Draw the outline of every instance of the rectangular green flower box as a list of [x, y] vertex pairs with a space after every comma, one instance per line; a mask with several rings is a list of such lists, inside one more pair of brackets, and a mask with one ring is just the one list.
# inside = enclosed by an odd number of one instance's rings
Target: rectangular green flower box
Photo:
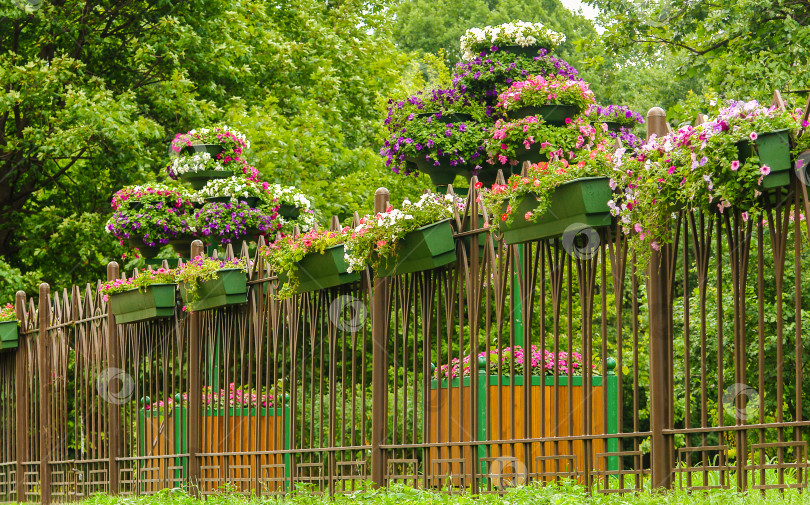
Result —
[[746, 139], [737, 143], [739, 160], [743, 162], [753, 154], [754, 145], [759, 158], [760, 165], [767, 165], [770, 169], [770, 173], [762, 180], [762, 186], [769, 189], [788, 186], [790, 182], [790, 173], [793, 167], [791, 157], [790, 130], [782, 129], [759, 134], [756, 140], [752, 143]]
[[180, 291], [183, 302], [193, 311], [207, 310], [230, 305], [242, 304], [247, 302], [247, 280], [246, 273], [240, 269], [219, 269], [217, 277], [201, 282], [198, 288], [199, 299], [189, 306], [188, 293], [186, 283], [180, 283]]
[[5, 350], [16, 349], [18, 346], [18, 321], [5, 321], [0, 323], [0, 350]]
[[505, 242], [509, 245], [560, 236], [571, 226], [575, 226], [579, 229], [610, 226], [613, 220], [606, 203], [614, 197], [609, 185], [609, 179], [605, 177], [590, 177], [577, 179], [563, 184], [556, 188], [551, 197], [550, 206], [536, 222], [525, 220], [525, 214], [536, 209], [538, 204], [533, 194], [528, 195], [519, 203], [511, 223], [501, 225]]
[[392, 257], [380, 257], [376, 274], [379, 278], [433, 269], [452, 263], [456, 261], [456, 248], [453, 236], [453, 230], [449, 219], [421, 227], [405, 235], [402, 239], [396, 255]]
[[[323, 253], [315, 253], [306, 255], [300, 262], [296, 263], [298, 269], [297, 273], [299, 284], [296, 292], [300, 293], [319, 290], [359, 281], [361, 277], [360, 272], [347, 273], [348, 264], [345, 260], [344, 253], [344, 244], [339, 244], [325, 249]], [[284, 283], [288, 280], [286, 274], [281, 273], [279, 277], [280, 282]]]
[[149, 286], [142, 292], [137, 289], [133, 289], [120, 293], [111, 295], [109, 299], [111, 308], [117, 324], [129, 323], [173, 316], [175, 307], [176, 284], [154, 284]]

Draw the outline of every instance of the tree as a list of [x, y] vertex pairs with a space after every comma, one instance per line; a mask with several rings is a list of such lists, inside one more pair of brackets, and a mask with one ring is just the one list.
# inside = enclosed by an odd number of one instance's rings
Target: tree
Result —
[[[289, 0], [267, 2], [247, 0], [103, 1], [48, 1], [0, 0], [0, 198], [0, 254], [11, 267], [40, 276], [55, 285], [83, 282], [103, 276], [105, 262], [120, 257], [124, 251], [102, 231], [112, 194], [124, 185], [161, 179], [167, 162], [167, 144], [176, 132], [222, 122], [247, 132], [254, 141], [251, 160], [267, 180], [296, 185], [313, 195], [324, 216], [370, 210], [374, 185], [394, 182], [402, 192], [415, 192], [425, 184], [417, 179], [391, 179], [377, 156], [379, 101], [399, 79], [400, 68], [409, 62], [388, 39], [384, 2]], [[359, 176], [373, 172], [373, 179]]]
[[810, 1], [750, 0], [735, 2], [695, 2], [687, 0], [672, 0], [653, 2], [638, 2], [630, 0], [588, 0], [590, 5], [598, 7], [602, 12], [600, 20], [607, 28], [606, 39], [610, 47], [621, 52], [630, 47], [640, 45], [650, 51], [659, 51], [684, 57], [679, 75], [674, 75], [675, 81], [685, 77], [704, 76], [710, 86], [732, 98], [756, 98], [768, 101], [773, 89], [794, 90], [807, 88], [810, 83], [810, 57], [806, 49], [810, 43]]

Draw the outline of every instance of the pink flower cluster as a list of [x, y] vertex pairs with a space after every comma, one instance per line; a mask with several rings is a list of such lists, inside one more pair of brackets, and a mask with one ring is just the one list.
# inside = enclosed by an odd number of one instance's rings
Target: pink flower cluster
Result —
[[0, 322], [13, 321], [17, 319], [15, 309], [13, 304], [9, 303], [4, 306], [0, 307]]
[[[271, 408], [275, 407], [273, 394], [258, 393], [255, 389], [240, 387], [234, 383], [230, 383], [228, 389], [221, 389], [217, 392], [210, 386], [204, 387], [201, 396], [203, 406], [211, 408], [238, 407], [254, 407]], [[154, 411], [172, 410], [175, 406], [186, 407], [188, 400], [188, 392], [183, 392], [179, 404], [174, 398], [144, 404], [144, 410]]]
[[[567, 352], [561, 351], [556, 354], [548, 350], [543, 351], [536, 345], [532, 345], [530, 353], [526, 353], [521, 346], [509, 347], [499, 350], [485, 351], [477, 354], [476, 359], [485, 358], [489, 363], [490, 374], [496, 374], [500, 371], [504, 374], [509, 375], [513, 368], [516, 374], [524, 374], [527, 366], [531, 375], [567, 375], [569, 372], [574, 375], [581, 375], [583, 367], [582, 355], [577, 352], [572, 352], [570, 358]], [[438, 366], [434, 373], [434, 378], [457, 378], [463, 376], [469, 376], [472, 372], [472, 354], [461, 359], [453, 358], [449, 364]], [[597, 368], [592, 364], [593, 369]]]
[[[560, 95], [575, 93], [578, 101], [583, 102], [587, 105], [595, 104], [595, 96], [585, 81], [572, 80], [558, 77], [547, 79], [539, 75], [522, 81], [515, 82], [505, 91], [498, 96], [497, 107], [507, 110], [521, 101], [525, 102], [525, 95], [531, 94], [543, 98], [549, 103], [560, 103]], [[530, 105], [524, 103], [522, 105]]]
[[175, 208], [180, 208], [184, 205], [191, 205], [190, 201], [186, 199], [184, 201], [183, 195], [178, 191], [151, 187], [151, 186], [145, 187], [130, 187], [124, 188], [115, 193], [112, 199], [111, 204], [112, 208], [117, 211], [123, 205], [130, 200], [148, 199], [153, 200], [163, 197], [167, 200], [173, 200]]

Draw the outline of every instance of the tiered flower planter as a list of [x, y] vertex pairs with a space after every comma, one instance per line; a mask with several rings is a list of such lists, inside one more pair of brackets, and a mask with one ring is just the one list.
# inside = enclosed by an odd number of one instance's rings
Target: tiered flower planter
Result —
[[433, 269], [449, 264], [456, 261], [456, 248], [453, 236], [453, 229], [449, 219], [424, 226], [405, 235], [402, 240], [396, 256], [380, 258], [379, 264], [376, 274], [379, 278]]
[[[344, 245], [340, 244], [325, 249], [323, 253], [309, 254], [297, 263], [298, 270], [297, 275], [299, 282], [297, 292], [301, 293], [334, 287], [359, 281], [362, 275], [358, 272], [348, 273], [348, 265], [344, 257]], [[279, 274], [279, 281], [284, 283], [288, 280], [286, 274]]]
[[[454, 485], [471, 485], [474, 467], [484, 486], [489, 478], [493, 485], [501, 485], [498, 475], [517, 472], [519, 480], [527, 459], [530, 463], [528, 471], [535, 479], [554, 480], [553, 473], [582, 473], [586, 467], [586, 449], [583, 440], [555, 442], [535, 442], [530, 444], [530, 456], [526, 458], [524, 444], [510, 444], [512, 439], [610, 434], [618, 433], [619, 395], [616, 376], [610, 369], [607, 376], [592, 375], [590, 406], [584, 396], [583, 376], [572, 376], [570, 385], [566, 376], [549, 376], [531, 376], [531, 401], [530, 428], [524, 433], [524, 376], [486, 376], [482, 371], [477, 378], [478, 398], [472, 398], [472, 377], [432, 380], [430, 385], [427, 442], [440, 444], [503, 440], [503, 445], [458, 446], [450, 448], [431, 447], [429, 453], [430, 460], [425, 466], [430, 476], [431, 487], [445, 487], [450, 474]], [[618, 451], [618, 438], [595, 438], [591, 444], [589, 470], [618, 470], [619, 456], [597, 458], [595, 454]], [[471, 412], [474, 408], [478, 418], [478, 432], [473, 432]], [[589, 407], [590, 430], [585, 430], [586, 407]], [[489, 463], [482, 458], [504, 458], [500, 464]], [[511, 464], [504, 463], [511, 457], [518, 461]], [[433, 460], [455, 460], [433, 464]]]
[[154, 284], [149, 286], [142, 292], [137, 289], [130, 290], [110, 296], [109, 302], [117, 324], [131, 323], [166, 317], [173, 317], [175, 308], [175, 302], [176, 284]]
[[[188, 307], [193, 311], [207, 310], [237, 304], [247, 303], [247, 278], [245, 272], [238, 269], [220, 269], [216, 278], [201, 282], [198, 288], [199, 299]], [[185, 283], [180, 283], [180, 292], [184, 304], [189, 306], [188, 291]]]
[[525, 220], [525, 214], [537, 208], [536, 198], [532, 195], [526, 196], [518, 206], [511, 224], [501, 224], [506, 244], [514, 244], [549, 238], [562, 235], [572, 225], [578, 225], [584, 228], [598, 228], [612, 225], [612, 218], [607, 203], [612, 197], [612, 191], [607, 177], [592, 177], [578, 179], [561, 185], [554, 190], [549, 207], [536, 222]]
[[[253, 407], [203, 408], [200, 430], [202, 438], [200, 453], [260, 452], [290, 449], [290, 410], [288, 406], [281, 407], [259, 408]], [[290, 476], [290, 455], [266, 455], [223, 456], [215, 459], [206, 458], [205, 466], [214, 467], [203, 471], [203, 481], [198, 484], [203, 492], [216, 492], [224, 482], [235, 486], [237, 492], [249, 492], [255, 490], [258, 479], [266, 480], [262, 484], [262, 491], [281, 491], [287, 489]], [[167, 414], [160, 410], [140, 409], [139, 438], [139, 455], [154, 457], [188, 453], [188, 409], [184, 407], [174, 407]], [[188, 475], [188, 457], [160, 458], [143, 460], [139, 470], [145, 479], [157, 479], [159, 482], [142, 484], [141, 492], [157, 491], [163, 488], [162, 477], [167, 474], [167, 479], [178, 487], [183, 486], [183, 477]]]
[[15, 349], [18, 347], [18, 321], [5, 321], [0, 323], [0, 351]]

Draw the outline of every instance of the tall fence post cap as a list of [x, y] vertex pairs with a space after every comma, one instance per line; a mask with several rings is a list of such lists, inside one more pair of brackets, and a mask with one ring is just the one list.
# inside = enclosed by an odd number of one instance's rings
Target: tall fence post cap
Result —
[[647, 114], [647, 118], [658, 117], [666, 117], [666, 114], [664, 110], [660, 107], [655, 106], [657, 107], [650, 108]]
[[384, 187], [379, 187], [375, 192], [375, 196], [377, 196], [386, 195], [386, 196], [390, 195], [390, 193], [388, 189]]

